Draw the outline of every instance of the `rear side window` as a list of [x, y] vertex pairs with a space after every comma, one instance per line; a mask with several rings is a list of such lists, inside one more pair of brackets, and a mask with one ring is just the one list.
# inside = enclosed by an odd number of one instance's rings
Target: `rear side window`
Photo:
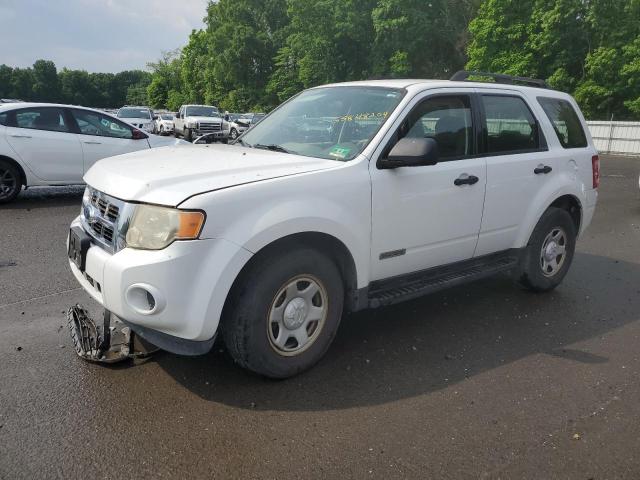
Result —
[[578, 116], [570, 102], [560, 99], [543, 97], [539, 97], [538, 100], [554, 128], [556, 134], [562, 146], [567, 149], [574, 148], [583, 148], [587, 147], [587, 139]]
[[35, 108], [22, 109], [15, 112], [15, 126], [19, 128], [43, 130], [58, 132], [70, 132], [65, 120], [63, 109], [54, 107], [37, 107]]
[[526, 152], [540, 149], [539, 131], [537, 121], [523, 99], [514, 96], [490, 95], [483, 95], [482, 100], [486, 117], [487, 153], [492, 154], [501, 154]]

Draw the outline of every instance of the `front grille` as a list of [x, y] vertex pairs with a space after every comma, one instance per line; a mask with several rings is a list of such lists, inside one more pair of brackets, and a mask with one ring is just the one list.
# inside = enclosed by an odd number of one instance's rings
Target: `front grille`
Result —
[[208, 133], [212, 132], [221, 131], [222, 129], [222, 124], [218, 122], [215, 123], [211, 122], [201, 122], [198, 124], [198, 128], [199, 132], [204, 133]]
[[96, 242], [99, 245], [111, 252], [117, 251], [120, 247], [118, 240], [119, 225], [127, 220], [122, 217], [122, 210], [126, 205], [123, 201], [107, 195], [88, 186], [88, 192], [83, 201], [82, 218], [82, 222], [86, 231]]
[[100, 197], [97, 191], [93, 191], [90, 198], [91, 204], [98, 208], [99, 211], [102, 216], [113, 222], [117, 220], [119, 212], [119, 207], [115, 205], [110, 203], [104, 198]]

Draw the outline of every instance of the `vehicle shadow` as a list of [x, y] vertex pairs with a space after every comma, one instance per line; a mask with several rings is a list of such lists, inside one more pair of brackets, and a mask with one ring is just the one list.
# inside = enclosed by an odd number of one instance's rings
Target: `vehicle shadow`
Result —
[[0, 210], [25, 210], [43, 208], [47, 208], [64, 207], [77, 205], [79, 210], [82, 202], [82, 197], [85, 187], [83, 186], [65, 186], [63, 187], [33, 187], [22, 191], [18, 197], [11, 203], [0, 205]]
[[205, 400], [249, 409], [285, 411], [310, 411], [340, 409], [380, 404], [437, 391], [477, 375], [531, 355], [544, 354], [563, 358], [567, 361], [594, 364], [605, 363], [608, 359], [580, 349], [573, 344], [603, 334], [640, 318], [640, 265], [599, 256], [577, 253], [571, 270], [564, 283], [553, 293], [535, 294], [517, 289], [506, 275], [460, 287], [394, 306], [361, 312], [344, 319], [334, 343], [323, 360], [311, 370], [294, 378], [282, 381], [271, 381], [248, 373], [236, 366], [218, 346], [211, 354], [200, 357], [181, 357], [168, 354], [158, 355], [155, 361], [179, 383]]

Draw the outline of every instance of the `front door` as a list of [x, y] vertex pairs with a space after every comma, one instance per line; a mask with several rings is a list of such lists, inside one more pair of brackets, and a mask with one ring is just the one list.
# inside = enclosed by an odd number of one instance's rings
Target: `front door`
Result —
[[131, 126], [113, 118], [95, 111], [78, 109], [72, 109], [71, 113], [77, 125], [79, 139], [82, 147], [84, 162], [84, 172], [88, 171], [94, 163], [101, 159], [143, 149], [150, 148], [145, 138], [133, 139], [133, 131]]
[[389, 151], [393, 144], [403, 137], [431, 137], [438, 143], [439, 159], [437, 165], [388, 169], [378, 169], [374, 160], [370, 164], [372, 187], [372, 280], [378, 280], [472, 258], [476, 247], [482, 218], [486, 179], [486, 164], [483, 158], [475, 158], [477, 138], [471, 92], [452, 93], [432, 94], [417, 99], [407, 108], [409, 112], [398, 126], [385, 150]]

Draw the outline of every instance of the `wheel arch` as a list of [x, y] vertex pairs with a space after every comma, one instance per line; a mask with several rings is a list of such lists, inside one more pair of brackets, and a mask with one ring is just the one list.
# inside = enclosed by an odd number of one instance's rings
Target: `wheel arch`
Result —
[[227, 294], [225, 307], [233, 291], [241, 284], [244, 277], [256, 261], [266, 255], [277, 255], [295, 248], [304, 247], [309, 247], [327, 255], [337, 266], [343, 279], [345, 290], [345, 310], [352, 311], [359, 309], [359, 299], [357, 284], [357, 272], [356, 263], [346, 244], [336, 237], [326, 233], [314, 231], [306, 231], [287, 235], [272, 241], [256, 251], [240, 270]]
[[21, 164], [12, 158], [4, 155], [0, 155], [0, 160], [1, 160], [5, 161], [15, 166], [18, 170], [21, 177], [20, 181], [21, 181], [22, 186], [27, 186], [27, 178], [26, 173], [24, 169]]

